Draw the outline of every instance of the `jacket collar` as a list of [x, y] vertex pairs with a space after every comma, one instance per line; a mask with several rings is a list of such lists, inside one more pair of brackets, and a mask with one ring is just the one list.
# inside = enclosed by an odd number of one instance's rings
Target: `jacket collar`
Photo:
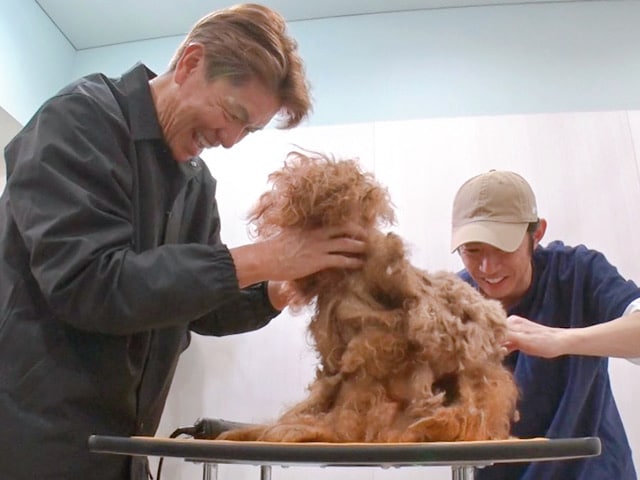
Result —
[[[157, 76], [154, 72], [141, 63], [137, 63], [128, 71], [123, 74], [121, 78], [129, 112], [129, 123], [133, 140], [157, 140], [163, 143], [163, 149], [170, 158], [169, 148], [164, 138], [151, 93], [149, 81]], [[187, 178], [195, 177], [203, 167], [202, 158], [194, 157], [188, 161], [179, 163], [179, 168]], [[172, 162], [176, 160], [171, 158]]]
[[121, 79], [129, 110], [129, 122], [131, 130], [131, 135], [134, 140], [164, 140], [161, 127], [158, 121], [157, 115], [150, 90], [149, 81], [157, 75], [141, 63], [137, 63], [130, 70], [123, 74]]

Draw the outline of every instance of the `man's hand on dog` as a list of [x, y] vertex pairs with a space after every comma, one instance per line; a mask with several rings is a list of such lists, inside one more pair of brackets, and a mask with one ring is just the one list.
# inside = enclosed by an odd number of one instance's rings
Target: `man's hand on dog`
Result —
[[357, 269], [362, 267], [366, 244], [366, 229], [356, 224], [348, 224], [343, 226], [309, 230], [296, 228], [287, 229], [269, 239], [229, 250], [235, 263], [240, 288], [265, 280], [280, 281], [289, 281], [308, 276], [322, 270], [331, 268], [346, 269]]

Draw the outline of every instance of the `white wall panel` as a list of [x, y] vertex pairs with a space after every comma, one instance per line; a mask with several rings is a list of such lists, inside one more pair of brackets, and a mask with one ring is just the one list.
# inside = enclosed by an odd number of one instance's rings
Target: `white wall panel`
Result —
[[10, 114], [1, 107], [0, 108], [0, 193], [2, 192], [6, 183], [6, 164], [4, 156], [4, 149], [9, 142], [19, 131], [22, 127], [18, 121], [13, 118]]
[[[267, 187], [267, 174], [279, 168], [293, 144], [343, 157], [360, 157], [366, 170], [373, 170], [379, 181], [388, 187], [399, 218], [394, 230], [401, 234], [410, 246], [414, 265], [430, 270], [460, 268], [459, 258], [449, 251], [450, 213], [452, 200], [459, 186], [469, 177], [493, 168], [514, 170], [525, 176], [536, 190], [541, 215], [550, 221], [545, 241], [561, 239], [570, 244], [583, 243], [604, 252], [624, 275], [640, 281], [638, 254], [640, 228], [636, 220], [640, 197], [637, 160], [640, 141], [640, 112], [602, 112], [432, 119], [301, 128], [291, 131], [268, 130], [250, 137], [232, 150], [215, 149], [206, 154], [207, 164], [219, 183], [217, 196], [223, 221], [222, 237], [232, 247], [248, 241], [244, 216], [251, 205]], [[293, 317], [286, 312], [260, 331], [224, 338], [195, 337], [180, 363], [159, 434], [168, 435], [176, 426], [192, 424], [198, 417], [205, 416], [255, 422], [272, 420], [306, 394], [305, 387], [313, 378], [316, 359], [306, 343], [307, 312]], [[612, 360], [610, 369], [614, 390], [635, 454], [636, 464], [640, 464], [640, 417], [634, 405], [640, 394], [640, 383], [629, 380], [637, 377], [638, 367], [624, 360]], [[425, 478], [424, 468], [382, 469], [322, 469], [307, 467], [280, 469], [273, 470], [274, 480], [294, 479], [306, 474], [309, 480], [334, 478], [387, 480]], [[200, 467], [171, 459], [165, 467], [170, 478], [194, 478]], [[219, 478], [250, 479], [259, 475], [255, 466], [222, 466]], [[449, 468], [429, 468], [430, 479], [450, 479]]]
[[633, 142], [634, 148], [634, 153], [637, 165], [637, 171], [636, 173], [640, 182], [640, 111], [632, 111], [628, 112], [629, 122], [629, 127], [631, 134]]

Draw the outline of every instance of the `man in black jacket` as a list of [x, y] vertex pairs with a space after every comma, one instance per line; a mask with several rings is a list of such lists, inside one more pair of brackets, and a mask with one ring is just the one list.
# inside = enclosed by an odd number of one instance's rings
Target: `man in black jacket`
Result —
[[257, 329], [267, 324], [287, 304], [279, 283], [332, 267], [359, 268], [364, 247], [359, 227], [351, 225], [329, 231], [321, 230], [304, 235], [289, 233], [229, 250], [221, 241], [215, 194], [216, 183], [199, 157], [203, 149], [220, 146], [228, 148], [278, 115], [284, 128], [295, 127], [311, 110], [308, 89], [295, 41], [287, 35], [282, 17], [258, 5], [243, 5], [211, 13], [196, 24], [178, 49], [167, 71], [158, 77], [141, 64], [115, 80], [96, 73], [76, 81], [48, 100], [6, 148], [7, 184], [0, 202], [0, 476], [3, 480], [64, 479], [146, 479], [146, 463], [140, 459], [89, 453], [86, 441], [91, 434], [153, 435], [156, 430], [180, 353], [188, 346], [190, 331], [211, 335], [224, 335]]

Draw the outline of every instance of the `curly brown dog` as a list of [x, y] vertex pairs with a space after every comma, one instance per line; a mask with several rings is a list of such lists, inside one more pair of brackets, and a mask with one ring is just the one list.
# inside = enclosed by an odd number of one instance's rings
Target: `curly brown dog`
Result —
[[312, 228], [337, 225], [355, 219], [370, 230], [366, 260], [363, 270], [333, 270], [323, 271], [291, 283], [294, 306], [316, 304], [309, 328], [320, 362], [307, 398], [286, 412], [274, 424], [254, 426], [228, 431], [219, 439], [288, 442], [416, 442], [502, 439], [507, 438], [516, 413], [517, 390], [511, 374], [501, 363], [506, 352], [500, 346], [505, 334], [505, 313], [498, 302], [486, 299], [452, 273], [428, 273], [411, 266], [402, 239], [393, 233], [384, 234], [379, 228], [393, 223], [394, 215], [387, 191], [377, 183], [371, 174], [363, 173], [355, 160], [337, 160], [318, 154], [307, 156], [293, 151], [283, 168], [269, 176], [273, 188], [262, 195], [249, 216], [258, 237], [266, 238], [285, 228]]

